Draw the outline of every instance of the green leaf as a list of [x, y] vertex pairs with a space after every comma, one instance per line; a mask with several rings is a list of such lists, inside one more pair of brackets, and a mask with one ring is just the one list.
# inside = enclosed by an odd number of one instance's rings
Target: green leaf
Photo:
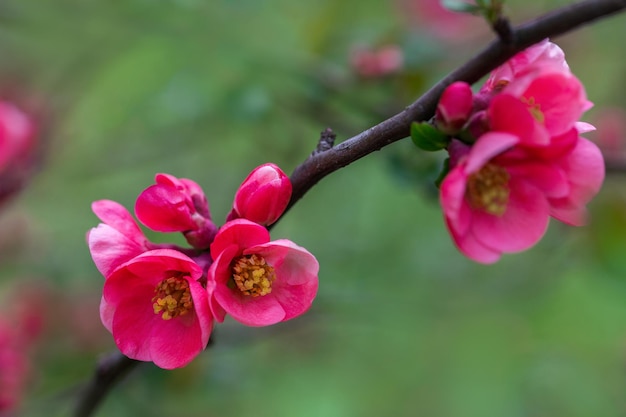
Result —
[[441, 3], [442, 6], [447, 9], [454, 12], [476, 14], [481, 14], [484, 7], [485, 6], [481, 6], [482, 2], [477, 2], [480, 4], [474, 4], [470, 3], [460, 0], [442, 0]]
[[433, 126], [427, 122], [420, 122], [422, 123], [413, 122], [411, 126], [411, 138], [415, 145], [419, 148], [426, 151], [437, 151], [446, 148], [449, 142], [448, 136], [438, 130]]

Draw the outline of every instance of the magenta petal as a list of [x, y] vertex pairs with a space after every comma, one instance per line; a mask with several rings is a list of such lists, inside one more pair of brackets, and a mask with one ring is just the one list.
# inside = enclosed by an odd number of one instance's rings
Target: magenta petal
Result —
[[179, 190], [171, 186], [159, 185], [152, 185], [146, 189], [138, 196], [135, 206], [135, 213], [137, 217], [141, 222], [152, 230], [164, 232], [173, 232], [190, 230], [194, 229], [196, 225], [192, 218], [191, 208], [189, 207], [187, 197]]
[[570, 192], [570, 188], [568, 179], [563, 171], [554, 164], [539, 163], [541, 162], [528, 162], [523, 164], [511, 165], [507, 165], [507, 170], [511, 176], [522, 178], [544, 193], [548, 197], [553, 198], [557, 198], [565, 196]]
[[521, 102], [519, 98], [513, 96], [508, 94], [499, 94], [492, 99], [488, 109], [488, 115], [492, 131], [504, 132], [512, 134], [520, 138], [520, 142], [530, 145], [544, 145], [549, 143], [549, 136], [545, 130], [531, 114], [528, 109], [527, 105]]
[[219, 231], [210, 247], [211, 256], [215, 259], [227, 247], [233, 244], [242, 249], [267, 242], [270, 240], [269, 232], [262, 226], [245, 219], [236, 219], [225, 224]]
[[160, 322], [153, 322], [154, 327], [152, 332], [151, 337], [148, 341], [151, 359], [156, 365], [164, 369], [171, 369], [183, 367], [193, 360], [206, 346], [202, 339], [203, 337], [200, 324], [198, 318], [195, 314], [192, 314], [165, 321], [159, 318]]
[[208, 270], [207, 286], [206, 290], [207, 290], [210, 309], [215, 319], [219, 322], [223, 322], [226, 312], [217, 299], [215, 295], [219, 288], [228, 288], [227, 285], [232, 276], [231, 265], [233, 258], [239, 254], [240, 250], [237, 245], [232, 244], [221, 251]]
[[102, 295], [100, 306], [100, 315], [103, 326], [110, 332], [112, 332], [112, 326], [113, 318], [115, 310], [114, 306], [110, 305]]
[[477, 171], [485, 165], [490, 160], [499, 154], [505, 151], [518, 143], [520, 139], [516, 136], [508, 133], [500, 132], [488, 132], [480, 137], [471, 149], [468, 155], [465, 170], [465, 174], [471, 174]]
[[138, 244], [137, 241], [132, 239], [113, 228], [105, 224], [101, 224], [89, 231], [87, 239], [90, 252], [93, 260], [97, 268], [106, 279], [118, 266], [126, 262], [145, 251], [146, 247]]
[[100, 200], [92, 203], [92, 210], [100, 220], [134, 241], [138, 244], [144, 244], [146, 240], [143, 234], [135, 222], [128, 210], [118, 203], [110, 200]]
[[440, 188], [440, 203], [449, 226], [458, 234], [463, 235], [468, 230], [471, 217], [471, 213], [468, 209], [465, 199], [465, 195], [467, 183], [467, 175], [465, 174], [463, 166], [459, 166], [447, 174]]
[[266, 326], [280, 322], [285, 318], [286, 313], [280, 303], [272, 293], [264, 296], [252, 297], [243, 295], [240, 291], [221, 286], [216, 289], [215, 294], [215, 299], [226, 312], [236, 320], [243, 324], [250, 326]]
[[454, 242], [458, 249], [466, 256], [474, 261], [486, 264], [494, 263], [499, 260], [501, 256], [501, 252], [497, 251], [486, 246], [475, 238], [473, 234], [469, 231], [463, 235], [456, 234], [447, 221], [448, 228], [452, 236]]
[[153, 361], [150, 349], [153, 329], [163, 320], [158, 316], [154, 314], [151, 299], [154, 294], [154, 286], [148, 285], [142, 285], [144, 286], [134, 287], [132, 292], [128, 293], [116, 303], [112, 324], [112, 332], [116, 344], [122, 353], [132, 359], [144, 361]]
[[305, 249], [286, 239], [281, 239], [247, 249], [242, 253], [247, 254], [256, 253], [264, 258], [268, 264], [274, 267], [277, 279], [286, 284], [293, 285], [298, 285], [312, 282], [318, 279], [319, 264], [315, 257]]
[[533, 99], [540, 107], [545, 119], [545, 126], [552, 136], [561, 134], [573, 127], [587, 107], [588, 106], [583, 86], [578, 79], [569, 72], [561, 71], [551, 71], [548, 73], [539, 75], [533, 81], [523, 95], [529, 99]]
[[579, 207], [573, 206], [571, 202], [567, 199], [558, 199], [556, 200], [550, 200], [550, 216], [566, 224], [573, 226], [582, 226], [586, 224], [588, 215], [586, 207]]
[[315, 280], [311, 280], [301, 285], [285, 285], [284, 283], [277, 280], [274, 284], [272, 294], [280, 304], [285, 312], [285, 315], [282, 320], [283, 321], [289, 320], [302, 314], [308, 310], [311, 306], [313, 301], [316, 296], [318, 288], [317, 276]]
[[583, 225], [586, 221], [586, 212], [585, 205], [600, 189], [604, 179], [605, 173], [604, 161], [601, 152], [595, 144], [583, 138], [579, 138], [576, 146], [572, 152], [557, 162], [566, 173], [570, 182], [571, 191], [567, 197], [548, 200], [551, 206], [550, 215], [561, 221], [571, 225]]
[[522, 180], [511, 178], [509, 183], [510, 193], [509, 200], [505, 213], [501, 216], [492, 215], [481, 211], [475, 211], [472, 224], [472, 231], [478, 240], [488, 247], [501, 252], [517, 252], [527, 249], [537, 243], [544, 234], [547, 228], [549, 219], [549, 207], [546, 199], [540, 190]]

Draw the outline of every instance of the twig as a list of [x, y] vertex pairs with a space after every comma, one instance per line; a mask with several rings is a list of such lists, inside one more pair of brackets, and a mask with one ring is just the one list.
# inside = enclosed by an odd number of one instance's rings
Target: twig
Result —
[[125, 375], [142, 362], [130, 359], [118, 352], [114, 352], [100, 360], [92, 381], [86, 386], [79, 399], [74, 415], [76, 417], [88, 417], [93, 413], [101, 401], [115, 384]]
[[434, 114], [439, 97], [448, 85], [456, 81], [465, 81], [472, 84], [520, 51], [546, 38], [561, 35], [575, 28], [626, 9], [626, 0], [587, 0], [560, 8], [527, 23], [513, 28], [511, 32], [512, 43], [506, 43], [499, 39], [495, 40], [466, 63], [446, 76], [416, 101], [399, 113], [384, 121], [322, 153], [314, 153], [293, 171], [291, 178], [293, 192], [288, 209], [304, 196], [304, 194], [323, 178], [335, 171], [365, 156], [409, 135], [410, 124], [414, 121], [422, 121], [430, 119]]
[[[371, 128], [333, 147], [333, 141], [329, 141], [330, 135], [324, 140], [320, 139], [317, 149], [300, 165], [294, 171], [291, 177], [293, 192], [288, 208], [292, 207], [299, 200], [319, 181], [331, 173], [369, 154], [409, 135], [410, 124], [414, 121], [422, 121], [430, 119], [434, 114], [437, 102], [444, 89], [454, 81], [465, 81], [471, 84], [475, 82], [518, 52], [546, 38], [559, 35], [600, 18], [616, 13], [626, 8], [626, 0], [585, 0], [553, 11], [530, 22], [510, 29], [510, 43], [508, 35], [494, 41], [465, 64], [446, 76], [416, 101], [399, 113]], [[131, 360], [117, 352], [100, 363], [93, 379], [82, 393], [75, 415], [77, 417], [89, 417], [114, 384], [124, 375], [136, 366], [138, 362]]]

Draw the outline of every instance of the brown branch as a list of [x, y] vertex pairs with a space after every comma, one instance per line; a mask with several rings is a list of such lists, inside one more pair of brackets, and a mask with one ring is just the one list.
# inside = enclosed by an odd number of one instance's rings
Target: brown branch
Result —
[[[449, 74], [403, 111], [371, 128], [333, 147], [328, 134], [319, 145], [322, 149], [313, 152], [310, 157], [295, 169], [291, 177], [293, 192], [288, 208], [292, 207], [310, 189], [321, 179], [335, 171], [367, 155], [409, 135], [410, 124], [414, 121], [422, 121], [430, 119], [434, 114], [437, 102], [444, 89], [454, 81], [464, 81], [474, 83], [518, 52], [546, 38], [559, 35], [603, 17], [616, 13], [626, 8], [626, 0], [585, 0], [553, 11], [532, 21], [514, 28], [505, 37], [506, 43], [500, 39], [494, 41], [465, 64]], [[75, 414], [76, 417], [86, 417], [90, 416], [115, 383], [139, 363], [116, 352], [99, 363], [94, 378], [82, 392]]]
[[99, 362], [93, 378], [90, 382], [84, 389], [79, 397], [77, 405], [74, 414], [75, 417], [88, 417], [94, 412], [102, 400], [110, 390], [120, 379], [142, 362], [130, 359], [116, 351], [103, 358]]
[[293, 191], [288, 210], [310, 189], [320, 180], [335, 171], [365, 156], [409, 135], [410, 124], [414, 121], [422, 121], [430, 119], [434, 114], [439, 97], [448, 85], [456, 81], [463, 81], [473, 84], [517, 53], [546, 38], [557, 36], [598, 19], [617, 13], [626, 8], [626, 0], [588, 0], [563, 7], [512, 29], [506, 43], [499, 39], [494, 41], [465, 64], [449, 74], [403, 111], [322, 153], [314, 153], [293, 171], [291, 177]]

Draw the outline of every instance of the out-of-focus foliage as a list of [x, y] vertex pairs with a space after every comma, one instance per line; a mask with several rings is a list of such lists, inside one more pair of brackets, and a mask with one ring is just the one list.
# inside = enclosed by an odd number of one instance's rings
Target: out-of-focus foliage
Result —
[[[375, 1], [129, 0], [113, 2], [69, 0], [6, 0], [0, 6], [0, 82], [28, 90], [46, 104], [50, 119], [45, 160], [27, 189], [0, 213], [0, 290], [8, 294], [16, 281], [32, 280], [45, 293], [46, 327], [21, 412], [24, 416], [66, 416], [100, 356], [115, 346], [99, 322], [98, 308], [102, 279], [90, 260], [84, 233], [98, 222], [89, 207], [94, 199], [111, 198], [132, 209], [135, 199], [159, 171], [193, 179], [205, 189], [217, 224], [229, 213], [235, 189], [253, 167], [270, 160], [289, 172], [314, 150], [320, 132], [330, 125], [342, 141], [402, 109], [435, 81], [461, 63], [490, 39], [489, 29], [475, 16], [460, 34], [446, 38], [394, 2]], [[278, 223], [271, 235], [291, 239], [316, 254], [320, 263], [320, 292], [310, 312], [296, 321], [262, 329], [246, 328], [229, 320], [215, 330], [213, 346], [187, 368], [169, 372], [143, 365], [110, 394], [99, 416], [373, 416], [486, 417], [519, 416], [582, 417], [623, 415], [624, 372], [626, 345], [626, 208], [623, 177], [613, 176], [591, 209], [591, 226], [577, 230], [554, 223], [539, 246], [489, 267], [477, 265], [459, 255], [446, 232], [432, 183], [440, 170], [442, 155], [421, 153], [406, 139], [325, 178]], [[582, 80], [597, 109], [587, 114], [589, 122], [607, 105], [624, 107], [625, 61], [620, 58], [626, 27], [621, 16], [558, 39], [575, 74]], [[379, 79], [359, 78], [349, 66], [351, 51], [357, 46], [375, 47], [395, 43], [404, 51], [404, 71]], [[511, 0], [505, 9], [515, 24], [565, 2]]]

